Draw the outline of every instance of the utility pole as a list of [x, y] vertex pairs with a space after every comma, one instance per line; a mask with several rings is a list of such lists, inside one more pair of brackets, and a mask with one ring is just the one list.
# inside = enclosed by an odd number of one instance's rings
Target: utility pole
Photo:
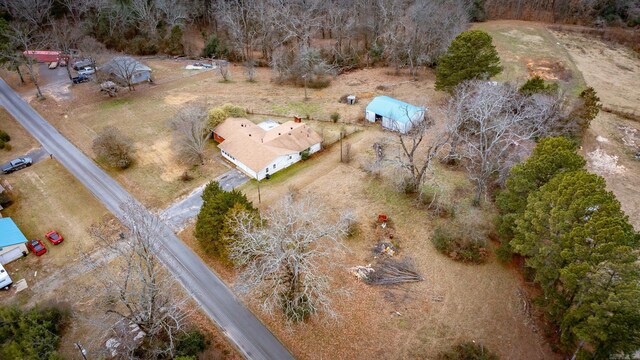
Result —
[[77, 347], [81, 354], [84, 360], [87, 360], [86, 354], [86, 350], [82, 348], [82, 346], [77, 342], [75, 342], [76, 347]]
[[260, 188], [259, 183], [260, 185], [260, 181], [258, 178], [257, 183], [258, 193], [259, 201], [259, 205], [261, 202], [261, 197]]

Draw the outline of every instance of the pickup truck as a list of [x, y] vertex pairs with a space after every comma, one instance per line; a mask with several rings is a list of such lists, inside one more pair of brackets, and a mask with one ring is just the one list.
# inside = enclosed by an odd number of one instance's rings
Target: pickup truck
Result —
[[21, 169], [31, 166], [33, 162], [31, 158], [27, 157], [21, 157], [23, 158], [19, 158], [12, 160], [8, 163], [3, 165], [1, 169], [4, 174], [8, 174]]

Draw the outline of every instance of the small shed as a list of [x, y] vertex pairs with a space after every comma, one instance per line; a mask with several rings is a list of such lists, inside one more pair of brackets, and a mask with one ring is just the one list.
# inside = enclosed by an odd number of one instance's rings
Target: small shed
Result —
[[369, 122], [375, 122], [380, 121], [383, 127], [395, 131], [402, 133], [406, 133], [410, 131], [413, 124], [424, 120], [426, 108], [422, 107], [418, 107], [387, 96], [377, 96], [366, 106], [365, 117]]
[[21, 257], [26, 255], [28, 251], [26, 245], [27, 239], [18, 228], [11, 218], [0, 218], [0, 263], [4, 265]]

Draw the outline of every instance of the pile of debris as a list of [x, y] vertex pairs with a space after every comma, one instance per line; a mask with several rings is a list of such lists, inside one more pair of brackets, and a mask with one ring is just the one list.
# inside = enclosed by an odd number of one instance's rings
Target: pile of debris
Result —
[[390, 285], [402, 283], [424, 281], [423, 277], [417, 273], [413, 264], [409, 259], [400, 260], [394, 259], [381, 259], [373, 266], [370, 264], [366, 266], [357, 266], [350, 268], [350, 272], [359, 279], [371, 285]]

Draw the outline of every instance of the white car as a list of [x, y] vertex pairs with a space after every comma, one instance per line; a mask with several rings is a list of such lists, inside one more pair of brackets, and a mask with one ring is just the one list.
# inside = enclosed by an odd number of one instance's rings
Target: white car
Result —
[[86, 67], [78, 71], [78, 75], [85, 75], [85, 76], [94, 74], [96, 71], [94, 68], [90, 67]]
[[0, 289], [8, 289], [11, 285], [12, 284], [12, 280], [7, 272], [4, 267], [0, 264]]

